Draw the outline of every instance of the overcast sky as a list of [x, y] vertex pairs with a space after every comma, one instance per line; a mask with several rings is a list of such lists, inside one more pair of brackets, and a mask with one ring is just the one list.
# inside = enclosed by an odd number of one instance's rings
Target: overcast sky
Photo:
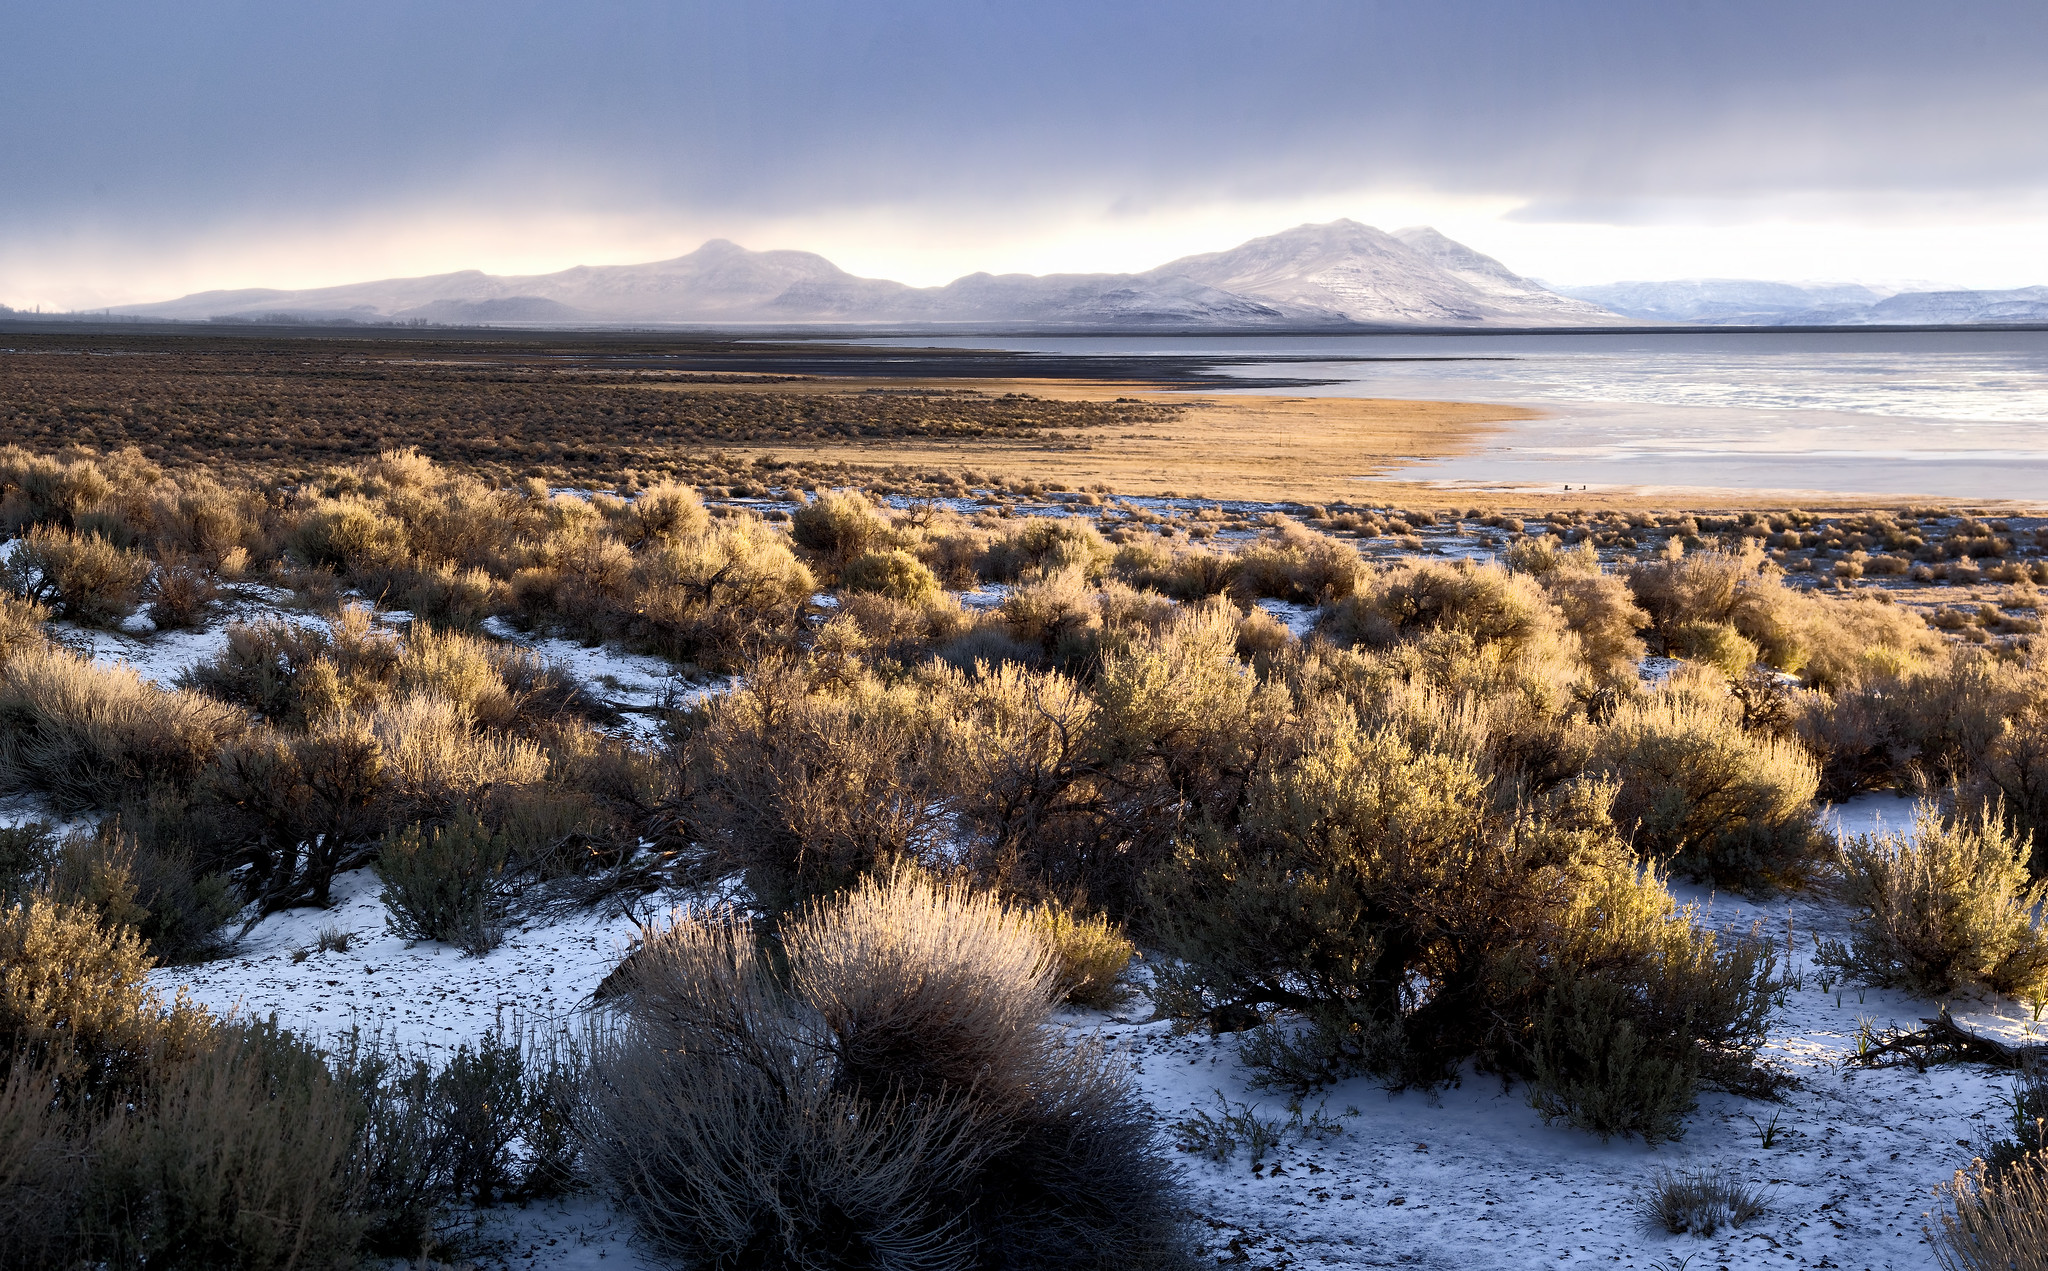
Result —
[[1266, 3], [967, 0], [690, 4], [627, 0], [279, 4], [274, 0], [191, 0], [158, 4], [0, 2], [0, 303], [77, 306], [163, 298], [206, 287], [305, 286], [473, 267], [506, 274], [669, 257], [718, 235], [752, 247], [807, 247], [858, 273], [936, 284], [968, 271], [1137, 269], [1306, 221], [1347, 216], [1386, 228], [1429, 222], [1528, 274], [1563, 283], [1714, 275], [2018, 286], [2048, 279], [2048, 5], [2036, 0], [1927, 4], [1720, 0]]

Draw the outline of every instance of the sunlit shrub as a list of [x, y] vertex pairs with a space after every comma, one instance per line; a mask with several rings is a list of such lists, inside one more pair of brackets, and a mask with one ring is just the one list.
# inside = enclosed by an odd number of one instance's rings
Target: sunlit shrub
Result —
[[1056, 989], [1064, 1000], [1079, 1006], [1113, 1007], [1122, 997], [1121, 979], [1137, 949], [1116, 925], [1100, 914], [1084, 914], [1055, 901], [1033, 908], [1028, 915], [1033, 928], [1053, 957]]
[[60, 615], [92, 626], [113, 623], [133, 613], [140, 601], [152, 568], [146, 558], [95, 535], [81, 535], [59, 527], [40, 525], [32, 528], [19, 540], [4, 570], [7, 589], [25, 600], [50, 606]]
[[212, 1018], [181, 995], [168, 1001], [147, 984], [153, 963], [140, 936], [131, 929], [107, 922], [95, 909], [33, 895], [0, 908], [0, 1069], [37, 1063], [54, 1057], [76, 1067], [93, 1088], [135, 1080], [149, 1064], [189, 1054], [202, 1042]]
[[921, 605], [936, 599], [940, 591], [938, 579], [931, 570], [906, 551], [896, 550], [870, 553], [854, 559], [841, 571], [841, 583], [848, 591], [876, 593], [913, 605]]
[[1931, 804], [1920, 805], [1911, 835], [1861, 836], [1842, 842], [1838, 856], [1845, 898], [1859, 909], [1848, 944], [1830, 944], [1823, 957], [1872, 985], [1899, 985], [1921, 994], [1944, 997], [1980, 985], [2008, 995], [2037, 996], [2048, 990], [2048, 939], [2033, 915], [2048, 892], [2048, 882], [2029, 881], [2029, 842], [2008, 832], [1995, 808], [1973, 817], [1944, 818]]
[[1620, 784], [1613, 814], [1642, 854], [1678, 872], [1730, 886], [1757, 887], [1796, 880], [1810, 869], [1819, 843], [1813, 798], [1820, 780], [1816, 766], [1797, 744], [1745, 731], [1729, 708], [1668, 693], [1623, 708], [1598, 734], [1595, 766]]
[[805, 502], [792, 512], [790, 538], [797, 546], [815, 554], [829, 567], [835, 569], [881, 546], [890, 534], [889, 524], [861, 494], [827, 492]]
[[1759, 652], [1756, 645], [1742, 636], [1732, 624], [1717, 622], [1685, 622], [1672, 627], [1666, 638], [1666, 648], [1671, 655], [1704, 663], [1731, 677], [1742, 675], [1757, 661]]
[[65, 651], [49, 647], [21, 649], [0, 666], [0, 789], [43, 792], [64, 809], [113, 808], [129, 793], [145, 791], [151, 784], [178, 785], [190, 783], [226, 742], [247, 728], [246, 717], [231, 707], [192, 692], [158, 690], [125, 665], [103, 667]]
[[1114, 555], [1114, 550], [1090, 521], [1081, 517], [1028, 517], [988, 547], [983, 569], [986, 576], [999, 581], [1014, 581], [1033, 569], [1048, 575], [1076, 569], [1086, 581], [1099, 581]]
[[[1745, 1073], [1762, 1041], [1772, 961], [1752, 945], [1722, 946], [1676, 911], [1657, 877], [1640, 872], [1606, 815], [1613, 788], [1576, 784], [1534, 808], [1516, 808], [1470, 757], [1421, 748], [1387, 728], [1362, 732], [1348, 709], [1325, 705], [1310, 722], [1294, 759], [1260, 776], [1236, 826], [1197, 824], [1172, 866], [1154, 872], [1154, 920], [1171, 960], [1155, 970], [1156, 999], [1172, 1013], [1215, 1019], [1257, 1011], [1286, 1012], [1256, 1034], [1244, 1054], [1264, 1080], [1302, 1090], [1364, 1070], [1399, 1085], [1443, 1083], [1468, 1059], [1539, 1078], [1540, 1108], [1607, 1133], [1676, 1134], [1675, 1114], [1690, 1106], [1695, 1073], [1725, 1081]], [[1615, 1056], [1585, 1052], [1586, 1027], [1558, 1029], [1559, 1015], [1586, 1021], [1594, 992], [1610, 1032], [1624, 1019], [1637, 1040], [1617, 1082]], [[1660, 1066], [1659, 1080], [1640, 1080], [1647, 1059]], [[1583, 989], [1585, 979], [1614, 989]]]
[[1069, 1046], [1042, 1027], [1055, 998], [1046, 952], [1021, 914], [957, 889], [901, 874], [888, 884], [872, 883], [783, 927], [789, 985], [783, 991], [749, 931], [732, 917], [679, 915], [628, 962], [620, 1022], [596, 1047], [591, 1097], [594, 1163], [658, 1249], [695, 1262], [808, 1261], [822, 1247], [853, 1246], [865, 1257], [939, 1259], [963, 1265], [1132, 1267], [1179, 1266], [1186, 1256], [1169, 1168], [1152, 1152], [1150, 1124], [1126, 1079], [1097, 1049]]
[[949, 827], [943, 804], [943, 747], [937, 745], [935, 708], [907, 685], [888, 691], [865, 677], [815, 690], [802, 666], [773, 663], [757, 667], [742, 686], [711, 703], [706, 721], [686, 741], [689, 785], [682, 794], [689, 826], [720, 872], [742, 875], [756, 900], [773, 913], [848, 887], [868, 872], [899, 858], [928, 864], [938, 861]]

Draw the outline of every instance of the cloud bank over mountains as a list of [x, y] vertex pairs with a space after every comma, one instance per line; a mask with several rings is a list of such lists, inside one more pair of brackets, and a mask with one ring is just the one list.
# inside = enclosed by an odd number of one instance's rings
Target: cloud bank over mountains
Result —
[[294, 291], [259, 289], [203, 292], [169, 301], [119, 307], [114, 312], [178, 320], [254, 319], [558, 326], [613, 324], [1237, 328], [1446, 327], [1567, 327], [1611, 325], [1623, 320], [1592, 303], [1556, 294], [1428, 228], [1390, 233], [1341, 219], [1254, 239], [1227, 251], [1183, 257], [1139, 274], [970, 274], [941, 287], [920, 288], [848, 274], [820, 255], [799, 251], [752, 251], [715, 239], [681, 258], [641, 265], [577, 267], [543, 276], [495, 276], [476, 271]]

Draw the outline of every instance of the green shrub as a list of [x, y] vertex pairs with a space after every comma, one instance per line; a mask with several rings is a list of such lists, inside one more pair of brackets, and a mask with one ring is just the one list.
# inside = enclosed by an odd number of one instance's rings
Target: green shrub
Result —
[[[1324, 706], [1294, 748], [1298, 756], [1253, 782], [1238, 826], [1197, 825], [1173, 866], [1154, 872], [1153, 920], [1170, 961], [1155, 970], [1155, 997], [1170, 1014], [1219, 1020], [1278, 1010], [1286, 1014], [1254, 1033], [1243, 1054], [1265, 1081], [1302, 1090], [1364, 1070], [1396, 1085], [1441, 1083], [1468, 1060], [1522, 1075], [1544, 1074], [1541, 1095], [1556, 1112], [1611, 1133], [1673, 1134], [1675, 1112], [1691, 1105], [1691, 1072], [1721, 1083], [1743, 1080], [1764, 1037], [1773, 961], [1754, 941], [1723, 946], [1675, 910], [1659, 879], [1639, 871], [1606, 815], [1614, 788], [1573, 783], [1535, 807], [1520, 807], [1492, 784], [1472, 754], [1434, 751], [1385, 726], [1362, 732], [1348, 709]], [[1642, 1045], [1623, 1056], [1612, 1043], [1622, 1020]]]
[[1530, 1102], [1548, 1121], [1562, 1121], [1605, 1138], [1639, 1136], [1648, 1144], [1683, 1137], [1685, 1115], [1693, 1109], [1698, 1078], [1696, 1054], [1657, 1048], [1637, 1030], [1627, 987], [1596, 979], [1566, 981], [1551, 990], [1537, 1024], [1531, 1053]]
[[504, 870], [510, 857], [505, 842], [465, 810], [444, 825], [430, 828], [414, 824], [384, 838], [375, 863], [392, 929], [407, 939], [444, 941], [480, 957], [501, 943], [506, 905]]
[[217, 1026], [199, 1053], [157, 1077], [135, 1113], [116, 1117], [93, 1133], [79, 1225], [86, 1247], [111, 1266], [250, 1269], [353, 1266], [361, 1223], [353, 1212], [346, 1166], [356, 1119], [354, 1104], [312, 1046], [269, 1024], [235, 1022]]
[[1051, 951], [1055, 966], [1055, 983], [1062, 999], [1075, 1005], [1102, 1008], [1115, 1006], [1123, 996], [1122, 977], [1137, 950], [1116, 925], [1101, 914], [1079, 914], [1069, 906], [1050, 902], [1032, 909], [1029, 916], [1036, 933]]
[[936, 574], [907, 552], [897, 549], [884, 552], [872, 552], [852, 560], [841, 572], [841, 583], [848, 591], [878, 593], [909, 604], [922, 605], [936, 599], [941, 591]]
[[1597, 735], [1594, 767], [1620, 784], [1614, 814], [1642, 854], [1682, 874], [1728, 886], [1755, 888], [1797, 881], [1809, 871], [1820, 848], [1814, 799], [1819, 779], [1816, 766], [1797, 744], [1744, 730], [1725, 702], [1706, 703], [1669, 691], [1620, 710]]
[[16, 597], [52, 607], [58, 615], [87, 625], [109, 625], [132, 614], [138, 606], [152, 569], [149, 560], [95, 535], [81, 535], [55, 526], [36, 526], [23, 536], [4, 569], [6, 586]]
[[1901, 986], [1924, 995], [1946, 997], [1975, 985], [2020, 997], [2048, 995], [2048, 938], [2033, 914], [2048, 892], [2048, 881], [2031, 882], [2027, 868], [2030, 844], [2008, 830], [1994, 807], [1974, 816], [1945, 818], [1930, 804], [1919, 806], [1912, 836], [1859, 836], [1840, 845], [1839, 863], [1846, 899], [1860, 910], [1847, 943], [1826, 945], [1823, 959], [1872, 984]]
[[1151, 1125], [1120, 1068], [1091, 1046], [1070, 1047], [1042, 1026], [1056, 998], [1049, 957], [1020, 913], [913, 874], [900, 874], [813, 910], [781, 930], [789, 968], [784, 989], [744, 923], [728, 916], [685, 916], [649, 938], [623, 970], [626, 988], [615, 1027], [598, 1035], [590, 1093], [591, 1155], [599, 1173], [630, 1207], [651, 1244], [692, 1264], [809, 1265], [827, 1250], [864, 1261], [1031, 1267], [1182, 1266], [1186, 1255], [1169, 1168], [1151, 1150]]
[[1701, 662], [1717, 669], [1732, 678], [1743, 674], [1758, 661], [1758, 647], [1742, 636], [1731, 623], [1687, 622], [1673, 627], [1667, 637], [1667, 651], [1674, 656]]

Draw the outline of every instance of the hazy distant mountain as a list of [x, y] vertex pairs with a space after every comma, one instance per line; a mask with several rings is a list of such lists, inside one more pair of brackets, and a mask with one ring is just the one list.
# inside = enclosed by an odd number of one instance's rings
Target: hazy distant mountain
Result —
[[1972, 290], [1904, 292], [1888, 297], [1859, 312], [1845, 312], [1837, 321], [1866, 325], [1906, 325], [1984, 323], [2048, 323], [2048, 285], [2006, 290], [1976, 291]]
[[1592, 286], [1555, 288], [1559, 293], [1595, 303], [1617, 313], [1648, 321], [1732, 325], [1945, 325], [2048, 322], [2048, 286], [1996, 291], [1951, 290], [1894, 292], [1855, 284], [1808, 285], [1737, 279], [1698, 279], [1661, 282], [1625, 282]]
[[794, 251], [754, 252], [718, 239], [681, 258], [644, 265], [579, 267], [541, 276], [492, 276], [475, 271], [293, 291], [214, 291], [117, 310], [126, 314], [176, 319], [218, 318], [427, 322], [548, 326], [623, 324], [884, 325], [959, 325], [1046, 327], [1306, 327], [1454, 325], [1537, 326], [1613, 324], [1622, 320], [1593, 305], [1546, 291], [1493, 260], [1425, 228], [1403, 230], [1399, 237], [1343, 219], [1326, 225], [1305, 225], [1219, 253], [1188, 257], [1141, 274], [1033, 275], [972, 274], [941, 287], [921, 288], [848, 274], [819, 255]]
[[1786, 316], [1838, 308], [1862, 308], [1883, 299], [1888, 293], [1859, 285], [1806, 285], [1756, 280], [1711, 278], [1655, 282], [1633, 281], [1590, 286], [1553, 288], [1557, 293], [1596, 304], [1619, 314], [1654, 322], [1769, 323]]

